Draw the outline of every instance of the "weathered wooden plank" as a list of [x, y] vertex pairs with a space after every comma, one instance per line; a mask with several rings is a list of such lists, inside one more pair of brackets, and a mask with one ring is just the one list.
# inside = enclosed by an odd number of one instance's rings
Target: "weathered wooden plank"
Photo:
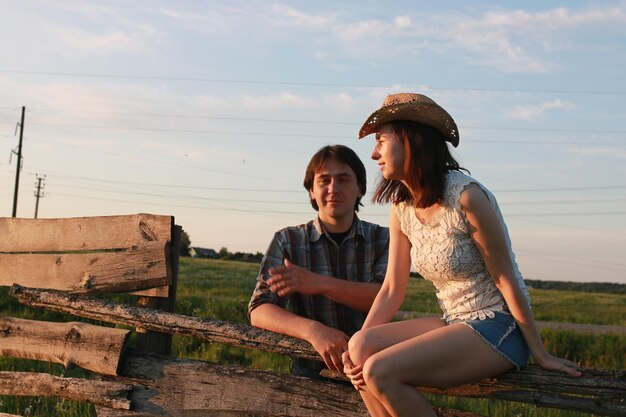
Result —
[[290, 416], [366, 416], [366, 411], [358, 394], [354, 389], [329, 382], [317, 381], [306, 378], [266, 371], [227, 365], [221, 365], [208, 362], [174, 359], [154, 356], [129, 354], [122, 369], [124, 374], [136, 383], [147, 380], [145, 391], [135, 389], [131, 396], [133, 410], [139, 414], [123, 414], [131, 416], [149, 412], [156, 416], [160, 413], [179, 416], [207, 415], [220, 412], [233, 413], [227, 415]]
[[[182, 417], [217, 416], [247, 417], [252, 416], [365, 416], [367, 412], [358, 394], [353, 388], [328, 381], [319, 381], [273, 372], [205, 362], [167, 358], [158, 356], [129, 353], [123, 367], [124, 373], [132, 383], [142, 385], [141, 389], [136, 385], [131, 396], [134, 411], [123, 413], [112, 410], [97, 408], [98, 417], [140, 416], [151, 417], [164, 415]], [[480, 417], [470, 413], [440, 409], [436, 411], [439, 417]]]
[[143, 243], [123, 252], [78, 253], [62, 254], [0, 254], [0, 285], [9, 285], [16, 283], [27, 286], [34, 286], [82, 293], [95, 292], [124, 292], [167, 285], [170, 283], [168, 243], [161, 241]]
[[[483, 398], [530, 403], [538, 406], [583, 412], [601, 416], [621, 417], [626, 415], [626, 405], [624, 401], [624, 395], [626, 384], [626, 372], [614, 370], [602, 370], [586, 369], [583, 376], [579, 378], [573, 378], [558, 372], [544, 370], [538, 366], [532, 364], [519, 371], [510, 371], [496, 377], [461, 386], [442, 389], [427, 387], [418, 387], [420, 391], [424, 393], [457, 397]], [[327, 378], [331, 378], [349, 385], [349, 380], [343, 375], [325, 370], [321, 374]]]
[[10, 292], [20, 303], [34, 307], [39, 307], [87, 318], [131, 326], [164, 333], [192, 336], [204, 340], [230, 344], [236, 346], [271, 352], [290, 356], [321, 360], [314, 348], [306, 341], [286, 336], [241, 324], [206, 318], [193, 317], [160, 311], [148, 308], [142, 308], [89, 297], [82, 297], [57, 291], [28, 288], [17, 285], [13, 285]]
[[97, 326], [79, 322], [57, 323], [19, 319], [8, 317], [0, 317], [0, 355], [59, 363], [67, 367], [73, 365], [103, 374], [116, 375], [121, 355], [129, 332], [128, 330]]
[[76, 378], [64, 378], [43, 373], [21, 372], [13, 372], [1, 371], [0, 376], [0, 395], [55, 397], [88, 403], [116, 409], [129, 410], [131, 406], [129, 397], [132, 386], [113, 381], [99, 381]]
[[[168, 289], [168, 298], [158, 298], [146, 296], [139, 298], [138, 303], [143, 306], [165, 311], [175, 313], [176, 303], [177, 282], [182, 231], [182, 227], [175, 224], [172, 228], [172, 239], [169, 248], [169, 253], [171, 272], [171, 282]], [[143, 352], [150, 352], [170, 355], [171, 352], [172, 342], [172, 335], [168, 333], [155, 332], [137, 328], [136, 349]]]
[[[246, 411], [242, 411], [220, 410], [216, 411], [206, 410], [176, 410], [172, 412], [162, 411], [140, 411], [122, 412], [116, 410], [100, 407], [96, 407], [97, 417], [161, 417], [165, 416], [186, 417], [275, 417], [275, 415], [271, 415], [260, 412]], [[485, 417], [477, 414], [450, 409], [444, 409], [435, 407], [435, 412], [438, 417]], [[328, 414], [327, 417], [337, 417], [337, 415]], [[366, 417], [367, 413], [361, 415]]]
[[53, 219], [0, 218], [0, 252], [22, 252], [96, 250], [128, 248], [135, 245], [153, 241], [170, 241], [173, 218], [169, 216], [146, 214], [137, 214], [133, 215], [88, 217]]

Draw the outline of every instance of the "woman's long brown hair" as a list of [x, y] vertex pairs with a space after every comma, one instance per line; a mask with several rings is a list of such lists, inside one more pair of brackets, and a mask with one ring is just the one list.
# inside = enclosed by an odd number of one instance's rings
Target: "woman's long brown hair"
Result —
[[451, 170], [467, 170], [461, 168], [450, 152], [443, 136], [439, 131], [429, 126], [415, 122], [405, 121], [399, 121], [389, 123], [405, 151], [404, 177], [408, 187], [398, 180], [387, 180], [381, 177], [373, 194], [372, 201], [379, 203], [389, 203], [410, 202], [414, 207], [426, 208], [442, 200], [446, 173]]

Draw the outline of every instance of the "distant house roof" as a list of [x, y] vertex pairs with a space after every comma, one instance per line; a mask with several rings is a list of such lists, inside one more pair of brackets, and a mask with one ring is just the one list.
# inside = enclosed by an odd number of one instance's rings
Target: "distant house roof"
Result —
[[191, 247], [190, 250], [190, 255], [195, 258], [217, 258], [218, 254], [215, 250], [206, 248], [196, 247]]

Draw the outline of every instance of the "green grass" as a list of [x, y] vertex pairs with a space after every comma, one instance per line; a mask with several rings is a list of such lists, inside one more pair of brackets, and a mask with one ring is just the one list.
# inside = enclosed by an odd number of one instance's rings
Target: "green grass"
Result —
[[[180, 262], [177, 307], [178, 313], [200, 317], [210, 317], [247, 324], [247, 304], [255, 284], [258, 265], [250, 263], [182, 258]], [[626, 295], [531, 289], [535, 317], [539, 320], [625, 326]], [[626, 338], [622, 335], [607, 334], [601, 335], [584, 334], [563, 330], [544, 329], [541, 333], [548, 351], [575, 361], [586, 367], [602, 369], [624, 369]], [[173, 340], [173, 355], [186, 358], [242, 365], [262, 369], [289, 372], [290, 359], [281, 356], [183, 337], [175, 336]], [[537, 408], [531, 405], [480, 399], [464, 399], [430, 396], [436, 406], [456, 408], [492, 417], [526, 416], [533, 417], [581, 417], [589, 414]], [[61, 416], [96, 416], [92, 406], [65, 400], [2, 396], [0, 400], [0, 412], [36, 417]], [[440, 314], [433, 287], [429, 282], [419, 279], [411, 279], [401, 310]], [[50, 321], [88, 321], [76, 317], [22, 306], [9, 296], [7, 288], [0, 288], [0, 313], [9, 316]], [[58, 365], [1, 357], [0, 369], [51, 373], [58, 375], [84, 377], [89, 373], [79, 369], [69, 371]], [[132, 296], [115, 295], [114, 299], [124, 301], [133, 300]], [[89, 321], [96, 324], [108, 324]]]
[[622, 294], [617, 294], [582, 292], [552, 290], [531, 289], [530, 292], [535, 320], [607, 325], [613, 325], [626, 326], [626, 296]]

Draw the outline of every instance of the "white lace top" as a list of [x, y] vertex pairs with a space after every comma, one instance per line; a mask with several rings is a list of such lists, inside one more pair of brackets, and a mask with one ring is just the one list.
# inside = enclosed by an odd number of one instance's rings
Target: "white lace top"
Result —
[[486, 267], [481, 254], [469, 234], [465, 213], [461, 210], [459, 200], [461, 192], [470, 184], [476, 184], [486, 193], [503, 227], [515, 275], [525, 296], [530, 303], [529, 295], [513, 254], [507, 229], [495, 198], [484, 186], [474, 179], [458, 171], [448, 171], [444, 188], [444, 206], [429, 223], [422, 224], [416, 215], [414, 208], [409, 204], [399, 203], [396, 208], [402, 232], [408, 237], [412, 245], [411, 256], [414, 269], [436, 287], [439, 303], [446, 321], [457, 319], [483, 319], [494, 316], [494, 311], [502, 311], [506, 305], [502, 295], [495, 285]]

